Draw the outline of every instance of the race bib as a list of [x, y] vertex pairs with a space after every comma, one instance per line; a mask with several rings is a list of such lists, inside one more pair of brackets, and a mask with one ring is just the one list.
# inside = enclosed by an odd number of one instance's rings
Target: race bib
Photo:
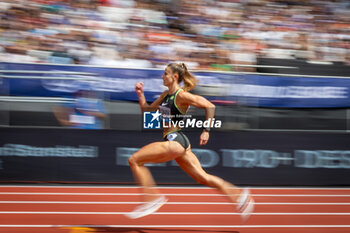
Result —
[[173, 141], [177, 136], [177, 134], [175, 133], [171, 133], [167, 135], [167, 140], [169, 141]]

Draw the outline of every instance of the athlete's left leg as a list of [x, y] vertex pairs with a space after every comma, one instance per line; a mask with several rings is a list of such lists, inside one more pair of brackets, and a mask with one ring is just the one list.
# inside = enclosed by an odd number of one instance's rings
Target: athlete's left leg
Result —
[[198, 159], [192, 151], [189, 148], [184, 155], [179, 157], [175, 159], [179, 166], [194, 179], [197, 183], [201, 184], [218, 189], [218, 190], [227, 195], [232, 202], [237, 202], [238, 196], [242, 192], [232, 184], [226, 181], [219, 177], [206, 173], [203, 169]]
[[212, 187], [217, 189], [223, 193], [229, 198], [232, 203], [237, 203], [237, 209], [241, 214], [243, 221], [247, 220], [249, 216], [253, 210], [254, 206], [254, 202], [253, 198], [248, 194], [250, 193], [246, 189], [242, 191], [236, 187], [232, 184], [216, 176], [206, 173], [203, 169], [199, 161], [189, 148], [184, 155], [179, 157], [175, 159], [181, 168], [199, 183]]

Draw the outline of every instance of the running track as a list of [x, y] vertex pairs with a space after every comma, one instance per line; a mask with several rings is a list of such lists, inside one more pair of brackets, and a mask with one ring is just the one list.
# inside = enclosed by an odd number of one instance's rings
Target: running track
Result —
[[255, 211], [248, 221], [243, 224], [235, 210], [235, 205], [231, 204], [224, 196], [209, 188], [181, 187], [160, 187], [161, 192], [168, 196], [169, 201], [156, 213], [140, 219], [133, 220], [126, 218], [124, 214], [134, 209], [140, 202], [141, 198], [137, 187], [83, 186], [0, 186], [0, 233], [50, 233], [117, 232], [158, 233], [195, 233], [199, 232], [210, 233], [294, 233], [298, 232], [307, 233], [350, 233], [350, 188], [252, 188], [251, 191], [256, 202]]

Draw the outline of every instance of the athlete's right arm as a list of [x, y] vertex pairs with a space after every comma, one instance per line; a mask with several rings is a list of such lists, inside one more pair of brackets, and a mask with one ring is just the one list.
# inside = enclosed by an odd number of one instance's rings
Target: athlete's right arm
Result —
[[159, 98], [155, 100], [152, 104], [148, 104], [144, 95], [144, 86], [142, 82], [138, 82], [135, 87], [135, 90], [137, 94], [139, 101], [140, 108], [142, 112], [147, 111], [153, 111], [157, 110], [163, 99], [167, 93], [167, 91], [165, 91], [161, 94]]

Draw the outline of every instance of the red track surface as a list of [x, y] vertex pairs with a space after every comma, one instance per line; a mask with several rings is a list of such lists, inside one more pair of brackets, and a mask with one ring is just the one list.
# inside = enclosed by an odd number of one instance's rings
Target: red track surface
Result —
[[294, 233], [298, 232], [309, 233], [350, 233], [350, 189], [254, 189], [250, 189], [256, 202], [255, 211], [244, 225], [235, 210], [235, 205], [229, 203], [227, 199], [212, 189], [200, 188], [159, 188], [170, 199], [158, 212], [140, 219], [133, 220], [126, 218], [124, 214], [134, 209], [141, 200], [138, 189], [134, 187], [103, 187], [55, 186], [0, 186], [0, 232], [7, 233], [69, 233], [92, 232], [130, 232], [153, 233], [195, 233], [199, 232], [210, 233], [216, 232], [247, 233]]

